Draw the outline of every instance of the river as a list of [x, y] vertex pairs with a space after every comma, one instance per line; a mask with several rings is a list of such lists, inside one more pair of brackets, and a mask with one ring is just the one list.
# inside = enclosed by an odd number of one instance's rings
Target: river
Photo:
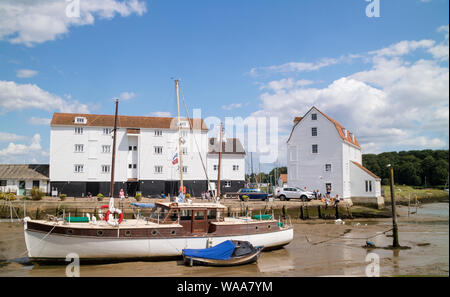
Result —
[[[190, 267], [183, 265], [181, 260], [150, 262], [129, 262], [113, 264], [91, 265], [81, 265], [80, 276], [92, 277], [103, 276], [135, 276], [197, 277], [231, 276], [254, 277], [309, 276], [366, 276], [366, 270], [375, 257], [379, 264], [379, 274], [383, 276], [400, 275], [449, 275], [449, 203], [436, 203], [421, 206], [415, 214], [407, 215], [407, 207], [399, 207], [398, 212], [400, 216], [398, 220], [400, 245], [411, 248], [404, 250], [373, 249], [369, 250], [362, 247], [365, 243], [367, 238], [378, 247], [386, 247], [393, 243], [389, 232], [383, 233], [391, 228], [391, 219], [345, 220], [345, 224], [336, 224], [333, 220], [325, 221], [301, 221], [294, 223], [294, 241], [282, 249], [263, 253], [256, 263], [235, 267], [225, 267], [221, 268], [196, 266]], [[66, 276], [66, 266], [31, 265], [27, 263], [25, 242], [23, 236], [23, 227], [21, 223], [1, 222], [0, 227], [0, 276], [15, 276], [62, 277]]]

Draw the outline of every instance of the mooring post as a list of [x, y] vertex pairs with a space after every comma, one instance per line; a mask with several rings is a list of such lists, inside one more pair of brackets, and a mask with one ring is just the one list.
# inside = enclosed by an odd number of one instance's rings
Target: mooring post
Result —
[[300, 208], [300, 217], [303, 221], [304, 220], [304, 216], [303, 205], [301, 205]]
[[398, 229], [396, 217], [396, 212], [395, 195], [394, 176], [394, 172], [393, 168], [390, 163], [387, 167], [390, 167], [390, 184], [391, 198], [392, 210], [393, 230], [393, 247], [395, 248], [400, 247], [398, 239]]
[[339, 209], [338, 205], [335, 205], [335, 218], [338, 219], [339, 219]]
[[320, 204], [319, 206], [318, 204], [318, 215], [319, 219], [322, 219], [321, 208]]

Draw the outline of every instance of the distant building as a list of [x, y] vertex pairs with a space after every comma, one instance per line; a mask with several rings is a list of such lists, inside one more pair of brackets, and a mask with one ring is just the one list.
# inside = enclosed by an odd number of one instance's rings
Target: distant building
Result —
[[288, 183], [288, 174], [280, 174], [279, 180], [278, 181], [278, 185], [279, 187], [283, 187], [287, 185]]
[[[88, 193], [109, 195], [111, 172], [114, 116], [108, 115], [55, 113], [51, 121], [50, 144], [50, 177], [51, 189], [72, 196], [84, 196]], [[143, 196], [178, 193], [180, 176], [179, 169], [177, 118], [162, 117], [118, 116], [118, 123], [116, 145], [116, 157], [114, 178], [115, 184], [114, 192], [116, 196], [122, 188], [129, 196], [133, 196], [140, 191]], [[199, 196], [208, 189], [206, 174], [202, 164], [204, 161], [210, 181], [214, 181], [214, 166], [217, 159], [213, 146], [208, 138], [208, 129], [202, 119], [181, 119], [183, 145], [182, 149], [183, 167], [183, 183], [188, 194]], [[222, 187], [233, 190], [238, 184], [239, 179], [244, 180], [245, 164], [240, 142], [231, 142], [226, 144], [226, 150], [223, 156]], [[230, 144], [235, 146], [231, 147], [232, 151], [228, 151]], [[188, 128], [192, 125], [193, 131]]]
[[29, 195], [32, 188], [36, 187], [46, 193], [49, 193], [49, 165], [40, 164], [25, 165], [27, 164], [18, 164], [10, 165], [0, 164], [0, 192], [11, 192], [20, 195]]
[[384, 203], [381, 194], [381, 179], [367, 169], [362, 166], [362, 152], [356, 136], [337, 122], [313, 106], [304, 116], [295, 118], [293, 128], [287, 143], [288, 183], [290, 186], [305, 187], [309, 190], [319, 189], [321, 193], [326, 193], [330, 188], [332, 198], [338, 195], [342, 198], [349, 199], [356, 203], [380, 205]]

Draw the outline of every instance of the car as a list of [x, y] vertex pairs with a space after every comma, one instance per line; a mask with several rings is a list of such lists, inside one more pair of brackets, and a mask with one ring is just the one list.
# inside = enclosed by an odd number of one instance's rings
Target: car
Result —
[[245, 200], [244, 196], [247, 196], [249, 200], [263, 200], [263, 201], [268, 199], [269, 194], [264, 192], [263, 190], [256, 188], [243, 188], [238, 191], [239, 197], [240, 200], [243, 201]]
[[276, 197], [283, 201], [285, 200], [288, 201], [291, 199], [299, 199], [302, 201], [310, 201], [315, 198], [313, 192], [303, 190], [297, 187], [284, 187], [282, 188], [278, 188], [276, 191]]

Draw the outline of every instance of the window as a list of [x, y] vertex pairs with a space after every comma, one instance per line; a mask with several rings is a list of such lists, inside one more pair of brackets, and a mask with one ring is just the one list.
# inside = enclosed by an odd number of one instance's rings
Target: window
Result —
[[233, 165], [233, 171], [239, 171], [239, 165]]
[[7, 184], [7, 180], [0, 180], [0, 186], [6, 186]]
[[85, 124], [86, 122], [86, 118], [84, 117], [75, 117], [75, 123], [78, 124]]
[[159, 146], [155, 146], [154, 149], [154, 153], [159, 155], [163, 153], [163, 147]]
[[312, 132], [312, 136], [317, 136], [318, 135], [317, 131], [317, 127], [313, 127], [311, 130]]
[[216, 171], [218, 170], [218, 165], [213, 165], [213, 170]]
[[75, 134], [83, 134], [83, 127], [75, 127]]
[[132, 166], [132, 164], [128, 164], [128, 168], [131, 169], [132, 169], [133, 164]]
[[326, 187], [325, 187], [327, 192], [331, 192], [332, 188], [332, 184], [330, 183], [326, 183]]
[[133, 146], [133, 150], [136, 151], [137, 151], [137, 146]]
[[132, 151], [133, 147], [131, 146], [129, 146], [128, 150], [129, 148], [129, 151]]
[[103, 165], [101, 166], [102, 172], [103, 173], [110, 173], [110, 165]]
[[317, 144], [313, 144], [312, 147], [312, 152], [313, 154], [317, 154], [318, 152], [318, 145]]
[[180, 220], [186, 220], [190, 221], [192, 218], [192, 210], [181, 210], [180, 216]]
[[137, 164], [133, 164], [133, 169], [137, 169]]
[[83, 173], [84, 171], [84, 165], [82, 165], [76, 164], [78, 165], [74, 165], [74, 169], [75, 173]]
[[325, 171], [330, 172], [331, 170], [331, 164], [326, 164], [325, 167]]
[[188, 150], [187, 147], [182, 147], [182, 153], [183, 155], [187, 155], [188, 154]]
[[158, 137], [162, 136], [162, 130], [155, 130], [155, 134], [154, 135]]
[[112, 129], [108, 128], [103, 128], [103, 134], [105, 135], [109, 135], [111, 133]]
[[82, 144], [75, 144], [75, 152], [83, 152], [84, 150], [84, 145]]
[[311, 119], [313, 120], [317, 120], [317, 114], [313, 113], [315, 114], [311, 114]]
[[187, 173], [188, 171], [188, 167], [187, 166], [183, 166], [183, 173]]
[[163, 173], [163, 166], [155, 166], [155, 173]]
[[111, 151], [111, 146], [109, 145], [102, 145], [102, 152], [105, 153], [110, 153]]
[[205, 216], [205, 212], [203, 211], [197, 211], [196, 210], [194, 219], [197, 220], [204, 220]]
[[187, 131], [181, 131], [181, 136], [183, 137], [187, 137], [189, 132]]
[[224, 187], [231, 187], [231, 181], [225, 181], [224, 183]]
[[366, 188], [366, 192], [372, 192], [372, 183], [371, 181], [367, 181], [366, 179], [365, 184]]

